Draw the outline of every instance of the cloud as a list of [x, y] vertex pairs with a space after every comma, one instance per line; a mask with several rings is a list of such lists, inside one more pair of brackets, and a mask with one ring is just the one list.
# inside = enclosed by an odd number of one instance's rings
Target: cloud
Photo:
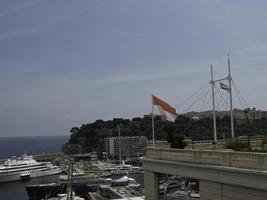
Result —
[[[189, 96], [201, 85], [208, 82], [210, 78], [210, 64], [214, 64], [214, 72], [215, 78], [225, 77], [227, 73], [227, 51], [230, 50], [233, 77], [251, 101], [251, 105], [258, 107], [267, 107], [266, 100], [266, 83], [267, 47], [266, 32], [267, 28], [265, 24], [267, 4], [260, 1], [239, 0], [235, 1], [221, 1], [207, 0], [199, 1], [125, 0], [108, 1], [68, 0], [30, 0], [26, 1], [16, 0], [11, 1], [3, 0], [0, 4], [0, 87], [1, 96], [0, 105], [6, 112], [0, 116], [0, 120], [10, 124], [20, 118], [25, 120], [23, 130], [26, 134], [31, 123], [36, 122], [31, 134], [40, 130], [52, 134], [54, 128], [61, 131], [69, 129], [73, 123], [87, 122], [99, 118], [140, 115], [150, 112], [150, 92], [161, 95], [175, 104]], [[22, 130], [15, 123], [14, 130]], [[25, 113], [31, 113], [25, 119]], [[14, 113], [8, 117], [5, 113]], [[107, 99], [113, 106], [107, 103]]]
[[[266, 56], [267, 54], [267, 44], [259, 44], [261, 45], [247, 47], [245, 48], [235, 50], [234, 53], [235, 54], [238, 56], [245, 56], [243, 57], [250, 56], [254, 56], [252, 57], [256, 56], [256, 57], [264, 55]], [[267, 58], [266, 59], [267, 61]]]
[[2, 8], [2, 10], [0, 7], [1, 12], [0, 13], [0, 18], [7, 17], [11, 17], [17, 13], [35, 6], [41, 3], [42, 2], [44, 2], [44, 0], [33, 0], [31, 1], [22, 1], [24, 2], [17, 1], [14, 5], [14, 3], [9, 6], [5, 6], [5, 4], [3, 3], [1, 4]]
[[71, 114], [65, 114], [63, 117], [64, 119], [69, 120], [77, 119], [79, 117], [77, 115]]

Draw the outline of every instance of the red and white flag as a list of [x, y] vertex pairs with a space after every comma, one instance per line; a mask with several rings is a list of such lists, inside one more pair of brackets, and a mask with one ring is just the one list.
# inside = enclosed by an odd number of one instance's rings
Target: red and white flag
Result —
[[231, 88], [227, 85], [221, 82], [220, 83], [220, 88], [224, 90], [229, 91], [230, 89]]
[[[176, 109], [171, 106], [166, 102], [158, 98], [153, 95], [152, 96], [153, 113], [154, 114], [158, 114], [165, 117], [166, 120], [174, 122], [176, 118], [177, 114], [176, 113]], [[157, 112], [154, 112], [155, 111]]]

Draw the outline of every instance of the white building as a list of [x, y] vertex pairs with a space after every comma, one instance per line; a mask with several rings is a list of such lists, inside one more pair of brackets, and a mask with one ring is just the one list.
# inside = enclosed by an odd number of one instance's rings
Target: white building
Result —
[[105, 139], [105, 148], [108, 155], [110, 157], [117, 159], [119, 158], [119, 154], [120, 150], [119, 146], [121, 146], [121, 155], [123, 159], [137, 157], [145, 155], [146, 151], [147, 142], [147, 138], [144, 136], [126, 136], [122, 137], [110, 137]]

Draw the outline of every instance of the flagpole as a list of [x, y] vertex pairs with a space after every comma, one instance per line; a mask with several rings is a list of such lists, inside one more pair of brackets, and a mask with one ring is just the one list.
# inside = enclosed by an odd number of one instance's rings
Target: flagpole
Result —
[[210, 83], [212, 86], [212, 95], [213, 111], [213, 116], [214, 132], [214, 142], [217, 143], [217, 137], [216, 118], [215, 104], [215, 100], [214, 85], [215, 83], [213, 79], [213, 67], [211, 64], [211, 79]]
[[232, 92], [232, 79], [231, 74], [230, 61], [229, 52], [228, 55], [228, 76], [226, 78], [210, 81], [214, 83], [212, 84], [215, 84], [215, 82], [224, 81], [224, 80], [228, 80], [228, 85], [229, 83], [228, 87], [226, 86], [222, 83], [220, 83], [221, 85], [221, 89], [224, 89], [228, 91], [229, 92], [230, 108], [231, 125], [231, 136], [233, 140], [235, 139], [234, 126], [233, 113], [233, 109]]
[[229, 90], [230, 105], [230, 109], [231, 125], [231, 134], [233, 141], [235, 138], [234, 128], [233, 115], [233, 109], [232, 94], [232, 79], [231, 74], [230, 63], [229, 52], [228, 55], [228, 74]]
[[155, 141], [154, 126], [154, 115], [153, 100], [153, 95], [151, 92], [151, 98], [152, 108], [152, 112], [151, 116], [152, 120], [152, 136], [153, 148], [155, 145]]

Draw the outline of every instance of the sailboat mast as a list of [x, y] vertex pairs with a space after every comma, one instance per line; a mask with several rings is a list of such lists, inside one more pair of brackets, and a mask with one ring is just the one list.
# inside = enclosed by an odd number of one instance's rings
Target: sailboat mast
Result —
[[71, 191], [70, 196], [70, 200], [73, 200], [73, 190], [72, 192], [73, 188], [73, 161], [71, 161], [71, 177], [70, 175], [71, 181], [71, 188], [70, 193]]
[[233, 109], [232, 94], [232, 79], [231, 74], [230, 63], [229, 52], [228, 55], [228, 77], [227, 77], [229, 84], [229, 93], [230, 105], [230, 109], [231, 125], [231, 136], [234, 141], [235, 138], [234, 128], [233, 113]]
[[68, 176], [67, 191], [67, 200], [70, 200], [71, 184], [70, 181], [70, 175], [71, 177], [70, 172], [71, 172], [70, 167], [71, 164], [69, 163], [71, 162], [69, 159], [68, 164]]
[[217, 143], [217, 133], [216, 122], [216, 118], [215, 103], [215, 98], [214, 87], [215, 83], [213, 79], [213, 67], [211, 64], [211, 79], [210, 83], [212, 87], [212, 94], [213, 110], [213, 116], [214, 132], [214, 142]]
[[72, 188], [73, 182], [73, 163], [70, 159], [68, 165], [68, 178], [67, 193], [67, 200], [72, 200], [73, 198]]
[[121, 166], [121, 142], [120, 129], [120, 125], [118, 125], [118, 129], [119, 143], [119, 163]]

